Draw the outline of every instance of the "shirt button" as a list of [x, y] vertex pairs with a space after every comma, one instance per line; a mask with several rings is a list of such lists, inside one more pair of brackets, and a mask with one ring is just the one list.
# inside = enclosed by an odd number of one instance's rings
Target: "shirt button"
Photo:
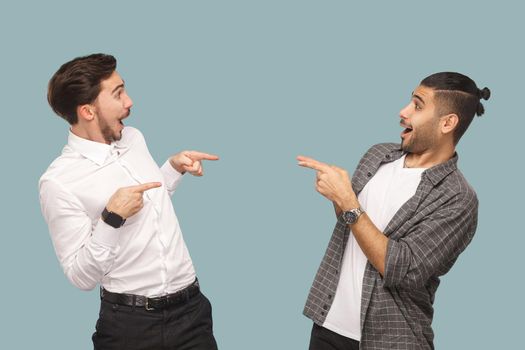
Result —
[[324, 310], [323, 312], [322, 310], [321, 315], [324, 316], [325, 314]]
[[372, 175], [371, 171], [370, 173], [369, 171], [367, 174], [367, 177], [371, 177]]
[[328, 298], [329, 301], [332, 297], [332, 295], [330, 294], [327, 296]]
[[388, 154], [384, 157], [388, 158], [386, 159], [390, 159], [391, 156]]
[[328, 309], [328, 305], [325, 304], [323, 307], [324, 310], [327, 310]]

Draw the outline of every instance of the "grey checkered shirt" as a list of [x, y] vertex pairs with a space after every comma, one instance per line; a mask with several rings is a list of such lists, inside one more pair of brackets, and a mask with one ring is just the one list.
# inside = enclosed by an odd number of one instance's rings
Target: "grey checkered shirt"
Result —
[[[434, 349], [432, 326], [434, 296], [440, 282], [439, 277], [448, 272], [460, 254], [472, 240], [477, 224], [478, 201], [475, 193], [457, 167], [457, 154], [452, 159], [424, 171], [415, 195], [402, 205], [384, 230], [384, 234], [389, 238], [386, 256], [384, 277], [368, 262], [364, 273], [361, 312], [361, 349]], [[344, 250], [349, 234], [347, 226], [339, 220], [336, 225], [324, 257], [313, 282], [303, 313], [317, 324], [322, 326], [333, 301], [337, 287]], [[357, 195], [375, 174], [381, 164], [399, 159], [403, 154], [399, 144], [378, 144], [369, 149], [360, 161], [352, 179], [353, 189]]]

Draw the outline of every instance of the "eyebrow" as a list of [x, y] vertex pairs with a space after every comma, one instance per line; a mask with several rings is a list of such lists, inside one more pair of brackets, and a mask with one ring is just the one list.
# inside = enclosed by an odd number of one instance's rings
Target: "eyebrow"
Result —
[[124, 80], [123, 80], [122, 84], [117, 85], [112, 91], [111, 94], [112, 94], [119, 89], [119, 88], [124, 87]]
[[423, 99], [418, 95], [413, 93], [412, 96], [412, 98], [414, 98], [418, 100], [424, 105], [425, 103]]

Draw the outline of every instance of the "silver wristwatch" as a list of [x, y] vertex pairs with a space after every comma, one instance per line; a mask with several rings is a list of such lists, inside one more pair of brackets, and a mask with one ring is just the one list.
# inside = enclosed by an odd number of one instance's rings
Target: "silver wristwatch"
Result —
[[359, 208], [352, 209], [348, 211], [344, 211], [341, 216], [342, 220], [347, 224], [352, 224], [356, 223], [360, 215], [361, 215], [365, 212], [364, 211], [361, 207], [357, 207]]

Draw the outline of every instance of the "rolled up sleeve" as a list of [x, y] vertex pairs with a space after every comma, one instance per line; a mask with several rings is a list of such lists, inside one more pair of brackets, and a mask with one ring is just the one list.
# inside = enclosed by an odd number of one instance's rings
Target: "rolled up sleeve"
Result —
[[448, 272], [460, 254], [472, 240], [477, 224], [478, 201], [475, 193], [471, 192], [451, 200], [448, 204], [437, 210], [412, 228], [405, 237], [398, 240], [390, 239], [388, 243], [383, 280], [386, 287], [407, 288], [419, 288], [425, 285], [431, 276], [440, 276]]

